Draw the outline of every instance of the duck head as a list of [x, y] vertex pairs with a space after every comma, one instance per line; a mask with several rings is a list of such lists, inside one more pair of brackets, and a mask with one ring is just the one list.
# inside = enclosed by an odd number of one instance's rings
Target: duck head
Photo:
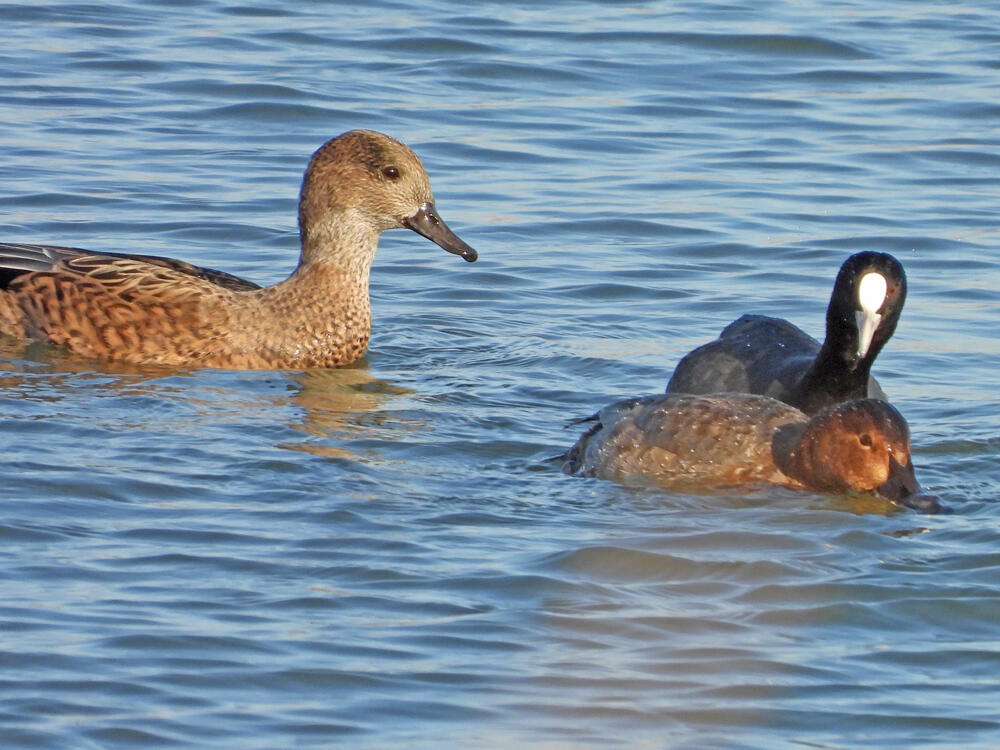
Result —
[[362, 244], [369, 237], [343, 238], [344, 232], [375, 236], [389, 229], [408, 228], [429, 239], [444, 249], [470, 262], [477, 260], [477, 252], [457, 236], [441, 218], [436, 209], [429, 179], [421, 162], [414, 152], [402, 143], [376, 131], [354, 130], [333, 138], [314, 153], [304, 177], [300, 196], [299, 221], [304, 261], [311, 255], [321, 255], [325, 249], [351, 243]]
[[828, 491], [846, 491], [877, 495], [898, 504], [928, 513], [948, 512], [936, 497], [922, 492], [915, 475], [910, 453], [910, 438], [908, 425], [900, 413], [889, 403], [873, 399], [860, 399], [835, 405], [816, 414], [803, 428], [782, 469], [811, 488]]

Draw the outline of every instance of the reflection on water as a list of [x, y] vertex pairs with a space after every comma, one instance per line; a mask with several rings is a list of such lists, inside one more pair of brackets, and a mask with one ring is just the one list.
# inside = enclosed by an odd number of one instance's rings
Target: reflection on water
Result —
[[392, 407], [393, 400], [414, 392], [374, 377], [360, 365], [336, 370], [314, 370], [287, 375], [295, 387], [289, 401], [302, 409], [303, 419], [291, 426], [319, 440], [305, 440], [293, 443], [284, 443], [280, 447], [332, 458], [357, 458], [345, 445], [352, 439], [372, 439], [397, 440], [404, 439], [420, 421], [408, 424], [408, 419]]
[[[108, 399], [140, 399], [149, 397], [182, 403], [187, 411], [185, 420], [193, 430], [200, 423], [227, 422], [240, 423], [271, 419], [277, 411], [291, 416], [287, 426], [306, 435], [300, 440], [281, 442], [278, 447], [334, 458], [358, 459], [346, 446], [352, 440], [402, 440], [423, 421], [407, 417], [391, 406], [394, 399], [414, 394], [412, 389], [396, 386], [370, 375], [365, 362], [339, 369], [275, 373], [230, 373], [233, 382], [225, 388], [204, 382], [205, 374], [197, 371], [181, 372], [163, 367], [85, 360], [48, 345], [30, 344], [4, 339], [0, 344], [0, 355], [8, 364], [0, 378], [0, 387], [5, 395], [52, 402], [68, 397], [78, 397], [89, 388], [93, 402], [95, 422], [113, 425], [123, 419], [121, 406], [109, 405]], [[131, 430], [155, 429], [160, 419], [157, 413], [126, 409], [125, 423]], [[252, 380], [268, 383], [266, 389], [247, 392], [245, 384]]]

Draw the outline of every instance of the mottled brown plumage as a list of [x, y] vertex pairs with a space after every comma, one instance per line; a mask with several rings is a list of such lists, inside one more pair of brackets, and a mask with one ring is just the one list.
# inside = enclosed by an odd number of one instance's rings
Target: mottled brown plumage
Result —
[[266, 289], [226, 273], [163, 257], [102, 253], [48, 245], [0, 244], [0, 334], [51, 342], [87, 357], [176, 366], [240, 369], [298, 369], [332, 367], [351, 363], [365, 353], [370, 333], [369, 273], [381, 231], [407, 227], [471, 262], [477, 253], [454, 234], [437, 215], [427, 174], [417, 156], [403, 144], [374, 131], [351, 131], [329, 141], [314, 153], [303, 180], [299, 208], [301, 251], [298, 267], [287, 280]]
[[936, 498], [921, 493], [911, 463], [908, 426], [897, 410], [886, 402], [866, 398], [834, 405], [811, 417], [793, 407], [766, 396], [733, 393], [714, 395], [665, 394], [622, 400], [606, 407], [592, 418], [598, 420], [563, 457], [565, 472], [629, 483], [654, 484], [670, 488], [707, 489], [746, 484], [771, 484], [797, 489], [874, 494], [926, 512], [943, 511]]

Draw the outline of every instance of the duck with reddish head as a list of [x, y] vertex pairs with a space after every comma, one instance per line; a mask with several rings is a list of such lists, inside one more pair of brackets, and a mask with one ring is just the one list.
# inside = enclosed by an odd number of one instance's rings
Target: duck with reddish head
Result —
[[811, 417], [794, 407], [766, 396], [745, 394], [688, 395], [662, 394], [617, 401], [589, 419], [596, 421], [562, 457], [564, 472], [631, 484], [654, 485], [683, 490], [718, 490], [737, 485], [775, 485], [801, 490], [874, 495], [925, 513], [948, 512], [935, 496], [923, 493], [916, 479], [911, 458], [909, 427], [898, 411], [886, 402], [873, 399], [854, 400], [827, 407]]

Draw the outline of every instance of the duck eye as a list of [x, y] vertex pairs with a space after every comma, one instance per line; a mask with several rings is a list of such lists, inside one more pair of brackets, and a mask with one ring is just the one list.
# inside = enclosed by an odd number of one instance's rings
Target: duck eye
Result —
[[870, 435], [866, 433], [858, 436], [859, 443], [863, 446], [869, 448], [873, 446], [873, 441]]
[[390, 165], [382, 168], [381, 172], [383, 176], [391, 180], [396, 180], [399, 176], [399, 170], [394, 166]]

